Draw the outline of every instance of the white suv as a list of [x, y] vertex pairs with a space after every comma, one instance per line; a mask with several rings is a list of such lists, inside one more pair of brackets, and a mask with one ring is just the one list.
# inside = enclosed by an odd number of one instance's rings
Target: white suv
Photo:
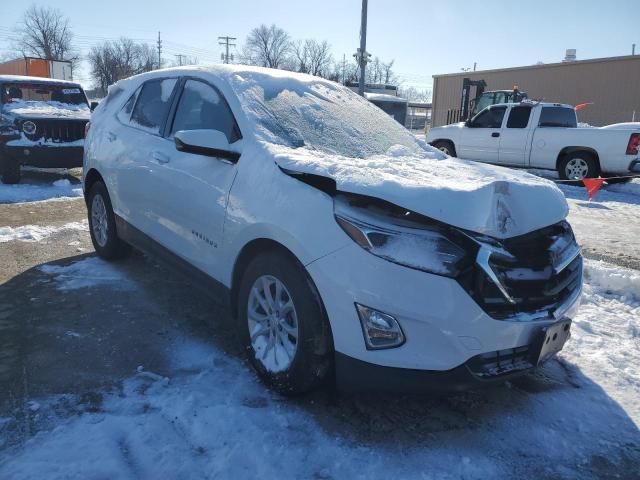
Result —
[[348, 389], [386, 389], [461, 388], [530, 371], [563, 347], [581, 293], [582, 257], [566, 218], [567, 205], [563, 195], [551, 182], [503, 168], [448, 158], [411, 134], [381, 110], [344, 87], [317, 77], [235, 65], [165, 69], [117, 82], [92, 117], [85, 148], [84, 183], [92, 240], [99, 255], [110, 260], [124, 255], [130, 245], [165, 258], [198, 276], [212, 292], [222, 291], [228, 299], [248, 358], [265, 381], [285, 394], [306, 391], [335, 376], [340, 387]]

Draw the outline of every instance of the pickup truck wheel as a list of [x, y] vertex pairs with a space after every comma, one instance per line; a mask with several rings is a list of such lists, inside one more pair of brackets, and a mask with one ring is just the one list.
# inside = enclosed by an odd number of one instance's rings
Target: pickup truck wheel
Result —
[[595, 178], [599, 173], [597, 162], [595, 160], [590, 154], [582, 152], [577, 152], [568, 155], [560, 161], [558, 168], [559, 177], [564, 180], [581, 180], [585, 178]]
[[130, 246], [120, 239], [117, 234], [115, 222], [115, 218], [109, 196], [106, 187], [102, 182], [98, 181], [91, 188], [88, 197], [88, 215], [90, 235], [94, 248], [100, 257], [107, 260], [122, 258], [128, 254], [130, 250]]
[[433, 142], [432, 146], [437, 149], [441, 151], [447, 155], [454, 157], [456, 156], [456, 153], [455, 148], [452, 142], [444, 140], [440, 140]]
[[0, 162], [2, 182], [6, 184], [16, 184], [20, 182], [20, 166], [19, 162], [9, 158], [0, 158]]
[[332, 370], [333, 346], [330, 329], [316, 290], [303, 267], [288, 255], [281, 252], [274, 251], [258, 254], [248, 265], [240, 281], [238, 296], [238, 335], [249, 361], [265, 383], [275, 390], [286, 395], [299, 394], [319, 387]]

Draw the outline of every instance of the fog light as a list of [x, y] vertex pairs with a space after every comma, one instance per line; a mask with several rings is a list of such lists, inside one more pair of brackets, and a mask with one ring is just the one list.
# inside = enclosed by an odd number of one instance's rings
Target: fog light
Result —
[[640, 160], [633, 160], [635, 161], [631, 162], [629, 169], [630, 171], [636, 173], [640, 173]]
[[401, 346], [405, 341], [405, 337], [399, 324], [395, 318], [387, 314], [356, 303], [356, 306], [362, 327], [367, 349], [371, 350], [393, 348]]

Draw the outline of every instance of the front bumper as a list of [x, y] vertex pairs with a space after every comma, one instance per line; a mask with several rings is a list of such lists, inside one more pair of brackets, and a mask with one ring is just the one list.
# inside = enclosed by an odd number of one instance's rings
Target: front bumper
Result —
[[[468, 362], [479, 356], [526, 347], [534, 344], [542, 329], [553, 324], [556, 320], [513, 321], [494, 319], [487, 315], [455, 280], [403, 267], [372, 255], [353, 244], [307, 265], [307, 269], [320, 293], [332, 328], [336, 353], [336, 372], [338, 383], [366, 383], [388, 373], [390, 385], [398, 383], [414, 385], [439, 383], [445, 376], [453, 379], [453, 390], [488, 380], [469, 377]], [[394, 316], [400, 324], [407, 340], [401, 347], [383, 350], [367, 350], [354, 302], [359, 303]], [[571, 305], [564, 307], [563, 318], [572, 318], [580, 301], [577, 294]]]
[[69, 146], [64, 144], [56, 145], [3, 145], [1, 148], [2, 153], [0, 161], [12, 161], [17, 162], [21, 165], [25, 165], [43, 168], [73, 168], [82, 167], [83, 161], [83, 146]]

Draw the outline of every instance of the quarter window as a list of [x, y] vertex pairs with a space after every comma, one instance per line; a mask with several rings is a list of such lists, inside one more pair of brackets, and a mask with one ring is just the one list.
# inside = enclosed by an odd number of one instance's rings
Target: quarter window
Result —
[[507, 123], [507, 128], [515, 128], [522, 129], [527, 127], [529, 120], [531, 112], [531, 107], [526, 107], [518, 106], [512, 108], [509, 115]]
[[161, 80], [151, 80], [146, 82], [142, 87], [135, 104], [131, 118], [132, 125], [154, 134], [159, 134], [167, 116], [169, 110], [172, 93], [177, 81], [176, 79], [165, 79]]
[[133, 110], [137, 97], [140, 91], [140, 86], [131, 96], [119, 112], [118, 112], [117, 116], [120, 121], [124, 123], [129, 123], [131, 118], [131, 114]]
[[489, 107], [481, 112], [472, 119], [470, 126], [474, 128], [501, 128], [503, 118], [505, 114], [506, 107]]
[[542, 127], [552, 127], [577, 128], [577, 120], [575, 112], [573, 109], [564, 107], [543, 107], [540, 117], [539, 126]]
[[195, 80], [187, 80], [177, 108], [171, 131], [171, 135], [180, 130], [194, 130], [199, 129], [216, 130], [224, 133], [230, 144], [241, 138], [238, 126], [226, 101], [215, 88], [203, 82]]

